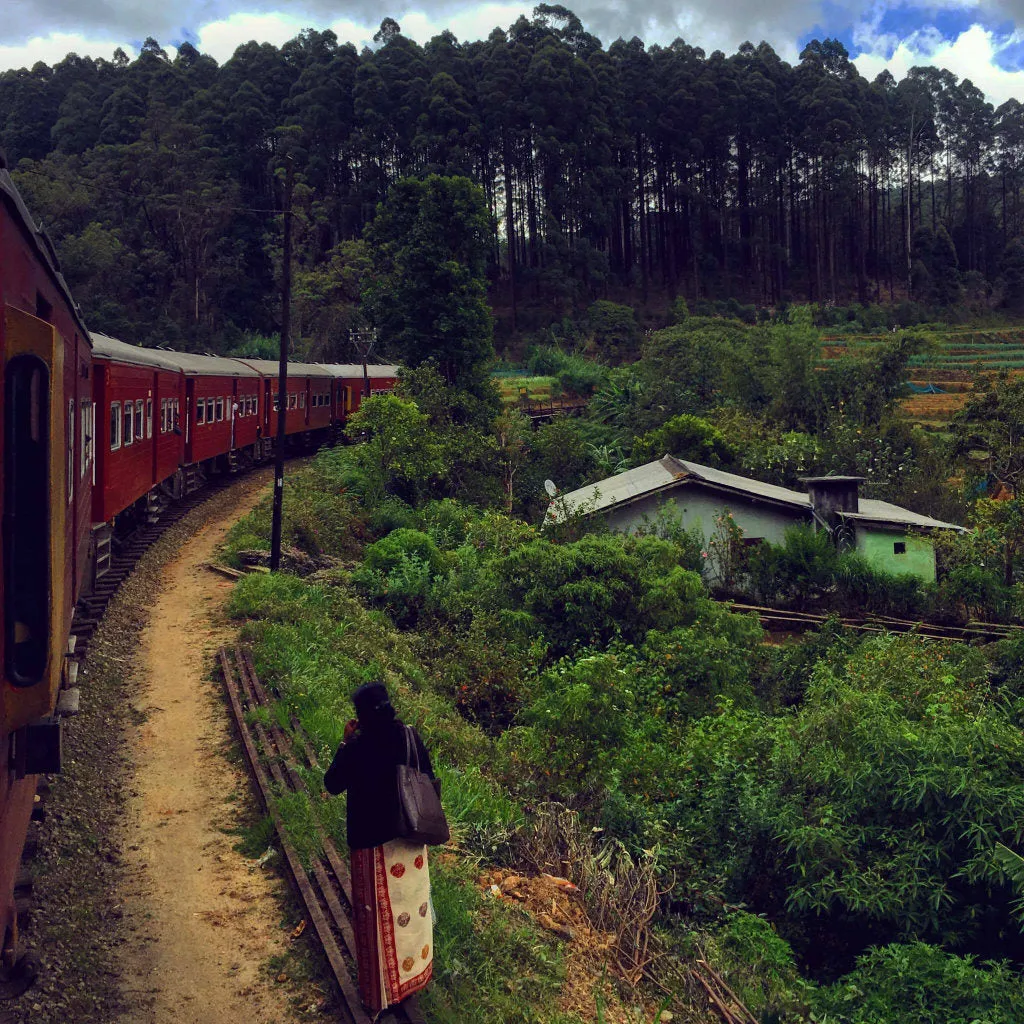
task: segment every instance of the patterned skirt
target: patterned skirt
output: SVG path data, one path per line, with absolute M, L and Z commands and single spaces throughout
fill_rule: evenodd
M 351 868 L 359 995 L 367 1009 L 374 1014 L 424 988 L 432 977 L 433 946 L 427 847 L 397 839 L 376 848 L 351 850 Z

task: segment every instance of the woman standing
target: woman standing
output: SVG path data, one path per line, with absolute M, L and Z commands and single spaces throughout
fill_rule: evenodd
M 434 778 L 429 756 L 416 730 L 399 721 L 383 683 L 375 682 L 360 687 L 352 697 L 358 719 L 346 723 L 344 739 L 323 779 L 326 790 L 336 795 L 348 790 L 347 835 L 351 859 L 352 891 L 359 995 L 371 1014 L 378 1014 L 400 1001 L 413 1022 L 423 1021 L 417 1003 L 417 993 L 427 985 L 432 977 L 433 944 L 427 847 L 399 838 L 400 808 L 396 769 L 411 754 L 425 773 Z

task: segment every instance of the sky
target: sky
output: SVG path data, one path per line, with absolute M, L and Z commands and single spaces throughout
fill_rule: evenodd
M 606 46 L 619 36 L 666 45 L 678 37 L 709 52 L 718 49 L 731 54 L 743 41 L 770 43 L 783 58 L 795 63 L 804 44 L 815 38 L 836 37 L 846 45 L 861 73 L 870 79 L 887 68 L 899 79 L 913 66 L 936 65 L 974 82 L 995 105 L 1013 97 L 1024 100 L 1024 0 L 898 0 L 894 3 L 862 0 L 581 0 L 567 4 Z M 422 43 L 447 28 L 463 41 L 485 38 L 494 27 L 509 27 L 521 14 L 530 15 L 534 3 L 500 2 L 471 3 L 466 0 L 327 0 L 180 0 L 155 4 L 150 0 L 0 0 L 0 70 L 60 61 L 67 53 L 109 58 L 118 45 L 131 55 L 146 37 L 153 36 L 170 51 L 185 39 L 223 63 L 239 44 L 252 40 L 282 44 L 304 28 L 332 29 L 342 41 L 368 45 L 385 15 L 397 20 L 405 35 Z

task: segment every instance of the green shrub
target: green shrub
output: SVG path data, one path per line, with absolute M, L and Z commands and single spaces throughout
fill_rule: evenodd
M 958 956 L 922 942 L 906 945 L 895 944 L 873 949 L 858 959 L 856 969 L 832 986 L 819 989 L 813 1000 L 815 1019 L 824 1024 L 1015 1024 L 1024 1019 L 1024 983 L 1019 972 L 1007 963 L 980 963 L 972 956 Z

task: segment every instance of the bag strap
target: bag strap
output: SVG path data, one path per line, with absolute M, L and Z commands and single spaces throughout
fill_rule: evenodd
M 406 762 L 407 766 L 412 767 L 411 763 L 412 753 L 415 750 L 415 758 L 416 762 L 415 767 L 417 771 L 421 771 L 418 747 L 412 740 L 413 731 L 411 726 L 405 725 L 406 753 Z

